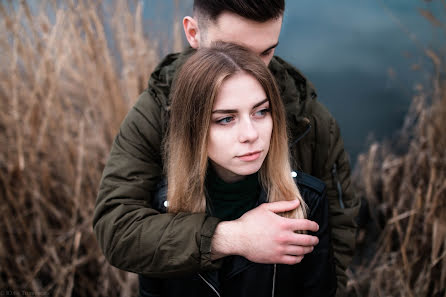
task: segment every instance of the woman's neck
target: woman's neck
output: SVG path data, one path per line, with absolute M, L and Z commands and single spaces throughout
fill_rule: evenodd
M 246 175 L 239 175 L 226 169 L 221 166 L 210 160 L 209 165 L 211 168 L 216 174 L 220 179 L 227 183 L 233 183 L 238 182 L 246 178 Z

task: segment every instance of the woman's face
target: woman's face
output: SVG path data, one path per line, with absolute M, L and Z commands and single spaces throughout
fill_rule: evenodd
M 269 101 L 262 87 L 254 77 L 242 71 L 226 79 L 221 86 L 213 106 L 209 133 L 208 148 L 208 156 L 218 176 L 227 182 L 234 182 L 243 179 L 244 176 L 252 174 L 259 170 L 268 152 L 273 125 L 272 120 Z

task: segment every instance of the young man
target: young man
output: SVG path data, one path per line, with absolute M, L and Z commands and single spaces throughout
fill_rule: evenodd
M 169 54 L 152 73 L 148 87 L 126 117 L 114 142 L 109 159 L 104 170 L 96 205 L 93 225 L 100 246 L 109 262 L 118 268 L 150 276 L 168 276 L 218 268 L 221 264 L 220 258 L 229 255 L 240 255 L 256 263 L 297 264 L 318 242 L 317 237 L 293 233 L 297 230 L 317 231 L 317 223 L 306 220 L 292 220 L 283 218 L 275 214 L 298 207 L 294 202 L 285 202 L 264 204 L 254 209 L 238 220 L 225 222 L 203 214 L 161 214 L 152 208 L 151 199 L 163 174 L 162 143 L 167 129 L 169 105 L 169 93 L 175 73 L 194 49 L 207 46 L 217 40 L 235 43 L 247 48 L 257 55 L 266 63 L 277 80 L 286 109 L 293 166 L 326 182 L 339 293 L 345 286 L 346 280 L 345 271 L 353 255 L 355 230 L 354 220 L 359 208 L 359 200 L 353 196 L 350 183 L 350 169 L 338 127 L 333 117 L 317 100 L 314 88 L 297 70 L 278 57 L 273 57 L 278 42 L 284 9 L 284 0 L 195 0 L 194 5 L 194 17 L 184 17 L 183 24 L 187 39 L 192 48 L 180 54 Z

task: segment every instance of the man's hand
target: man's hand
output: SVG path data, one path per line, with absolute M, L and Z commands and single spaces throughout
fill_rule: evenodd
M 277 214 L 295 209 L 299 206 L 299 200 L 292 201 L 283 201 L 271 203 L 265 203 L 246 213 L 237 220 L 222 222 L 218 225 L 212 240 L 212 256 L 214 260 L 229 255 L 239 255 L 244 257 L 253 262 L 260 263 L 294 264 L 298 263 L 303 259 L 304 255 L 312 251 L 314 246 L 318 243 L 318 238 L 314 236 L 303 234 L 297 234 L 293 231 L 317 231 L 319 227 L 315 222 L 304 219 L 291 219 L 282 217 Z

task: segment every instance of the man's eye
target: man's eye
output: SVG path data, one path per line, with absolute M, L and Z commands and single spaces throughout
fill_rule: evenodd
M 234 118 L 232 117 L 226 117 L 221 119 L 220 119 L 216 121 L 219 124 L 225 125 L 228 124 L 234 120 Z
M 261 56 L 266 57 L 264 56 L 269 56 L 270 55 L 272 51 L 271 50 L 261 53 Z

